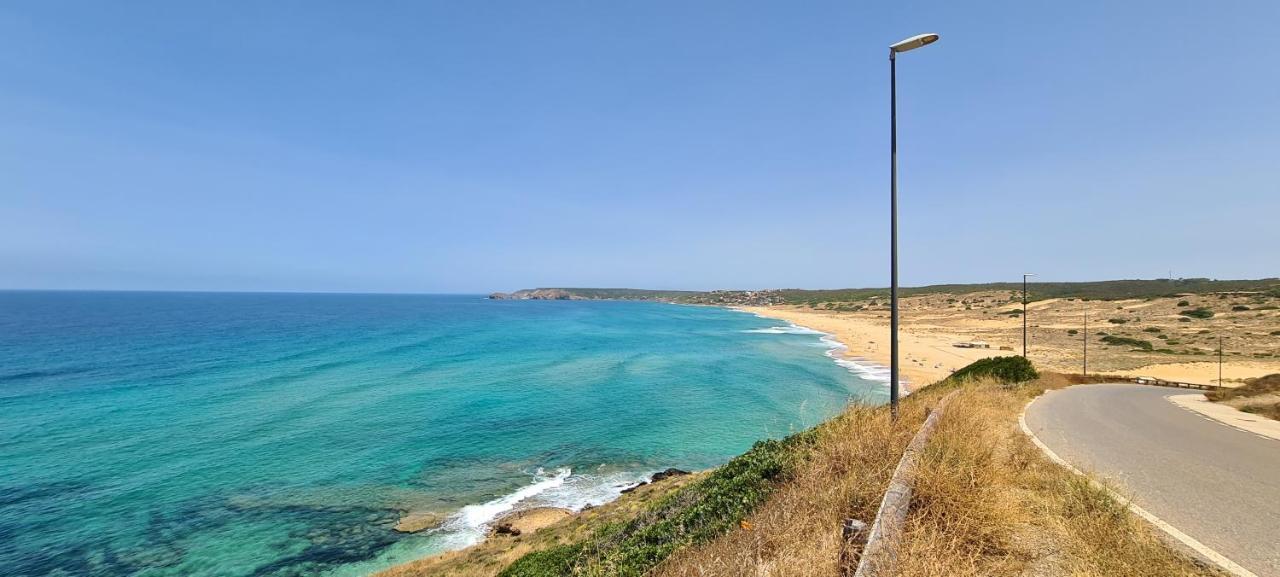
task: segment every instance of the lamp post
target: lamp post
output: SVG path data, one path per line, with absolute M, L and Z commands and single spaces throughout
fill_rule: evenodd
M 898 302 L 897 215 L 897 140 L 896 117 L 896 54 L 909 51 L 936 42 L 940 36 L 931 33 L 914 36 L 891 45 L 889 55 L 891 74 L 891 336 L 890 341 L 891 347 L 890 403 L 892 418 L 897 419 L 899 395 L 899 364 L 898 327 L 899 323 Z
M 1023 307 L 1022 315 L 1023 325 L 1023 356 L 1025 360 L 1027 357 L 1027 341 L 1028 343 L 1027 334 L 1027 278 L 1031 276 L 1035 276 L 1034 273 L 1023 273 L 1023 278 L 1022 301 Z
M 1083 342 L 1083 375 L 1087 377 L 1087 353 L 1088 331 L 1088 309 L 1086 303 L 1084 313 Z

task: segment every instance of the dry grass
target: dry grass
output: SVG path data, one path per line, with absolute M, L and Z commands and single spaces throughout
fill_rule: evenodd
M 988 382 L 966 384 L 952 401 L 920 461 L 912 510 L 900 546 L 901 576 L 1118 576 L 1181 576 L 1217 574 L 1169 547 L 1145 524 L 1109 495 L 1078 476 L 1048 461 L 1017 427 L 1018 416 L 1027 402 L 1045 389 L 1070 385 L 1066 375 L 1046 374 L 1033 384 L 1012 388 Z M 890 425 L 885 411 L 856 407 L 824 428 L 817 452 L 807 466 L 749 519 L 750 529 L 736 530 L 707 544 L 675 554 L 654 574 L 668 576 L 841 576 L 843 555 L 847 560 L 857 554 L 841 542 L 840 521 L 848 516 L 870 522 L 901 451 L 926 413 L 925 406 L 935 403 L 946 387 L 935 390 L 925 389 L 907 400 L 899 427 Z
M 1244 385 L 1236 388 L 1214 390 L 1205 393 L 1206 399 L 1228 405 L 1243 411 L 1253 413 L 1273 419 L 1280 420 L 1280 374 L 1273 374 L 1246 380 Z
M 1220 575 L 1167 545 L 1154 530 L 1086 479 L 1051 463 L 1018 429 L 1018 417 L 1026 403 L 1046 389 L 1068 386 L 1080 378 L 1045 372 L 1035 383 L 1007 387 L 993 382 L 945 383 L 919 391 L 904 401 L 899 422 L 891 422 L 886 408 L 855 406 L 818 428 L 812 452 L 740 527 L 704 543 L 676 551 L 649 574 L 663 576 L 838 576 L 850 574 L 858 553 L 856 544 L 846 544 L 841 535 L 841 521 L 849 517 L 871 522 L 887 484 L 904 448 L 943 393 L 958 389 L 919 463 L 912 509 L 899 548 L 900 576 L 1162 576 Z M 404 566 L 385 576 L 431 575 L 490 576 L 527 552 L 563 544 L 584 542 L 601 525 L 627 521 L 676 487 L 696 480 L 691 476 L 671 485 L 639 491 L 611 505 L 577 516 L 515 541 L 495 539 L 468 550 Z
M 844 518 L 872 519 L 893 471 L 905 447 L 925 416 L 924 403 L 911 403 L 904 407 L 901 420 L 894 426 L 885 409 L 856 406 L 821 427 L 815 451 L 790 480 L 764 505 L 747 519 L 747 528 L 734 531 L 703 546 L 688 549 L 674 555 L 655 571 L 655 575 L 682 576 L 688 575 L 763 576 L 786 575 L 839 575 L 843 545 L 840 526 Z

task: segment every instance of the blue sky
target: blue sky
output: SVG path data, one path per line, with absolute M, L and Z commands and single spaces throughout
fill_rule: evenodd
M 884 286 L 888 276 L 888 43 L 919 32 L 939 32 L 942 41 L 899 59 L 902 276 L 904 284 L 1014 280 L 1028 270 L 1049 281 L 1165 277 L 1256 278 L 1280 273 L 1280 41 L 1280 3 L 1272 1 L 898 2 L 72 2 L 42 1 L 0 3 L 0 288 L 52 288 L 477 292 L 539 286 L 615 286 L 689 289 Z

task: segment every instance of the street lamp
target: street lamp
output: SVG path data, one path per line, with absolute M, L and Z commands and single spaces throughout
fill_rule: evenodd
M 898 412 L 899 388 L 898 301 L 897 216 L 897 141 L 896 118 L 896 53 L 909 51 L 938 41 L 939 35 L 930 33 L 913 36 L 891 45 L 889 55 L 891 74 L 891 340 L 891 368 L 890 395 L 891 415 L 896 419 Z
M 1023 306 L 1022 316 L 1023 324 L 1023 356 L 1025 360 L 1027 357 L 1027 278 L 1031 276 L 1035 276 L 1034 273 L 1024 273 L 1023 276 L 1022 302 Z

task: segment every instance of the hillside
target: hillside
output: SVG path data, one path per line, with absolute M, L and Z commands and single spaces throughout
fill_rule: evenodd
M 945 392 L 958 391 L 924 453 L 901 552 L 901 575 L 1021 576 L 1110 575 L 1186 576 L 1219 574 L 1167 546 L 1146 525 L 1104 491 L 1047 460 L 1018 429 L 1018 415 L 1027 402 L 1045 390 L 1069 384 L 1061 375 L 1045 374 L 1015 387 L 999 377 L 1023 380 L 1026 370 L 1003 361 L 988 361 L 907 398 L 895 423 L 885 407 L 853 406 L 831 421 L 783 440 L 764 442 L 709 474 L 687 478 L 686 485 L 652 488 L 650 494 L 626 496 L 616 503 L 518 538 L 495 538 L 475 550 L 448 555 L 448 566 L 431 559 L 384 573 L 386 577 L 438 575 L 500 575 L 505 577 L 687 575 L 840 576 L 856 561 L 859 545 L 843 541 L 840 524 L 847 517 L 871 522 L 889 478 L 907 442 Z
M 490 298 L 526 300 L 649 300 L 690 304 L 745 305 L 763 306 L 780 304 L 805 305 L 856 303 L 889 296 L 888 288 L 860 288 L 817 290 L 795 289 L 689 291 L 593 288 L 540 288 L 519 290 L 513 293 L 494 293 Z M 1074 298 L 1097 300 L 1143 299 L 1195 294 L 1229 293 L 1234 294 L 1265 293 L 1280 296 L 1280 278 L 1249 280 L 1217 280 L 1195 278 L 1191 279 L 1120 280 L 1089 282 L 1035 282 L 1029 284 L 1029 292 L 1035 299 Z M 1021 293 L 1022 283 L 1007 282 L 1003 283 L 949 284 L 900 288 L 900 297 L 944 294 L 961 295 L 983 292 Z

